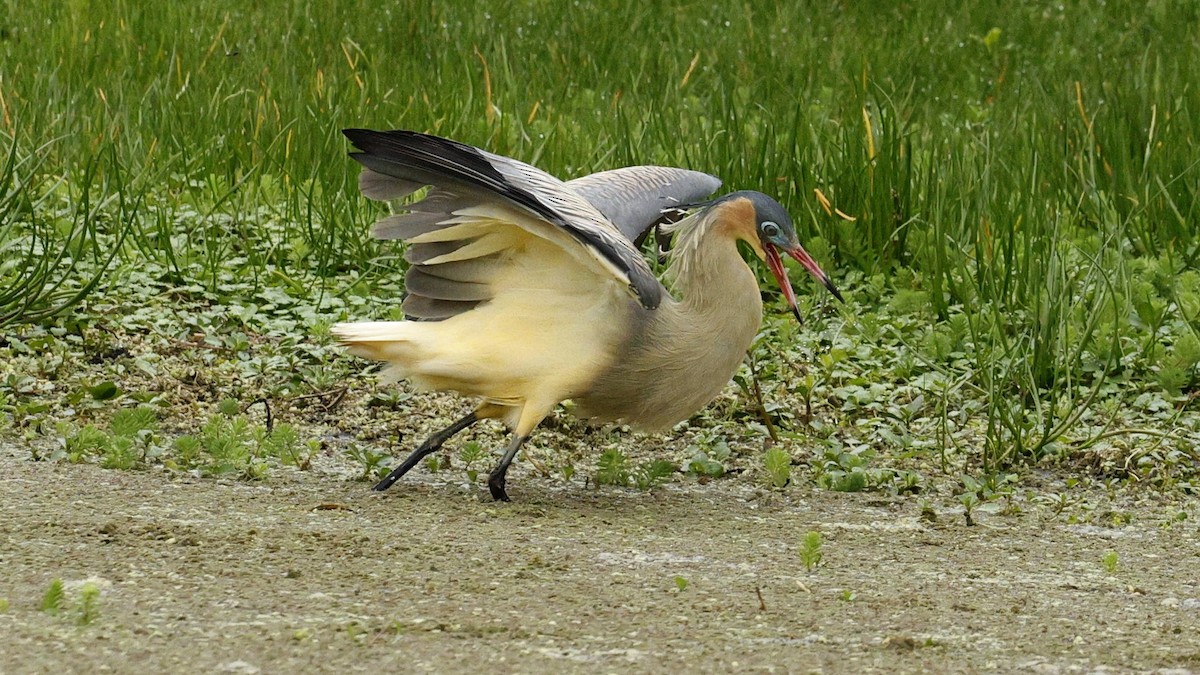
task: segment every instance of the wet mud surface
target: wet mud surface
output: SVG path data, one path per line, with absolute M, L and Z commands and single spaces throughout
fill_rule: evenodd
M 560 485 L 526 476 L 512 491 L 513 504 L 492 504 L 483 489 L 415 473 L 386 493 L 371 493 L 365 483 L 309 472 L 279 472 L 263 483 L 203 479 L 157 471 L 111 471 L 88 466 L 32 462 L 10 450 L 0 453 L 0 598 L 8 603 L 0 618 L 2 672 L 439 672 L 660 672 L 672 670 L 732 672 L 1187 672 L 1200 670 L 1200 536 L 1194 519 L 1166 525 L 1179 504 L 1129 504 L 1129 524 L 1112 527 L 1072 524 L 1032 504 L 1015 514 L 983 513 L 972 528 L 951 508 L 931 510 L 916 499 L 796 488 L 784 495 L 727 481 L 669 485 L 650 492 Z M 824 539 L 821 565 L 809 573 L 799 557 L 804 534 L 816 530 Z M 101 590 L 91 623 L 79 624 L 80 588 L 88 582 Z M 65 597 L 58 615 L 39 610 L 42 596 L 56 577 L 64 581 Z

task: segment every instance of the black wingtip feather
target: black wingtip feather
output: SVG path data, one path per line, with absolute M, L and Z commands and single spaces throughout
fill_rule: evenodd
M 568 225 L 559 214 L 526 191 L 506 180 L 477 148 L 450 139 L 408 130 L 379 131 L 363 129 L 344 129 L 343 134 L 362 152 L 350 154 L 359 162 L 398 178 L 424 180 L 431 175 L 496 194 L 550 222 L 563 226 Z M 368 157 L 395 164 L 398 172 L 390 172 L 364 161 Z M 403 169 L 416 170 L 417 174 L 407 175 Z

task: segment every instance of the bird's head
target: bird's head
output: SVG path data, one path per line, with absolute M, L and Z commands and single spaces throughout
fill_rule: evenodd
M 737 209 L 741 213 L 739 238 L 747 242 L 755 253 L 765 262 L 782 290 L 793 314 L 800 319 L 795 295 L 781 257 L 780 250 L 797 261 L 816 279 L 820 282 L 840 301 L 844 301 L 840 293 L 827 275 L 800 244 L 790 217 L 785 208 L 772 198 L 762 193 L 754 191 L 738 191 L 717 200 Z

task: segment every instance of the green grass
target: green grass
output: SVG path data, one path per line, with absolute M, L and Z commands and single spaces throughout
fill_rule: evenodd
M 565 178 L 620 165 L 650 163 L 686 166 L 719 174 L 728 188 L 764 189 L 790 207 L 806 245 L 849 293 L 845 312 L 804 281 L 807 327 L 772 317 L 754 355 L 766 408 L 748 415 L 712 408 L 705 420 L 727 438 L 773 431 L 807 449 L 816 474 L 845 489 L 918 483 L 900 470 L 864 468 L 866 462 L 926 458 L 938 471 L 992 474 L 1016 462 L 1067 460 L 1169 486 L 1189 479 L 1196 455 L 1200 344 L 1200 8 L 1188 1 L 1081 3 L 829 3 L 761 9 L 742 3 L 528 2 L 482 11 L 464 3 L 262 2 L 229 10 L 218 3 L 7 2 L 0 13 L 0 347 L 10 364 L 0 380 L 0 425 L 36 439 L 68 408 L 86 417 L 149 400 L 167 412 L 182 402 L 161 390 L 134 391 L 130 373 L 163 378 L 172 352 L 201 349 L 209 404 L 229 395 L 244 402 L 329 392 L 352 370 L 328 351 L 326 326 L 345 317 L 397 316 L 400 253 L 365 237 L 378 210 L 358 198 L 340 127 L 410 128 L 440 133 L 537 164 Z M 68 398 L 103 381 L 75 374 L 128 334 L 164 341 L 106 373 L 119 387 L 112 402 Z M 691 466 L 726 469 L 702 448 Z

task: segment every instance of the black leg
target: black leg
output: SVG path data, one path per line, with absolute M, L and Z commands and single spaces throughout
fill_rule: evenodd
M 510 465 L 514 460 L 521 446 L 528 436 L 519 436 L 515 435 L 501 460 L 489 475 L 488 480 L 489 490 L 494 501 L 510 501 L 505 489 L 506 480 L 505 476 Z
M 371 489 L 375 491 L 383 491 L 390 487 L 416 465 L 420 460 L 439 449 L 449 438 L 478 421 L 477 414 L 473 411 L 446 428 L 432 435 L 382 480 Z

